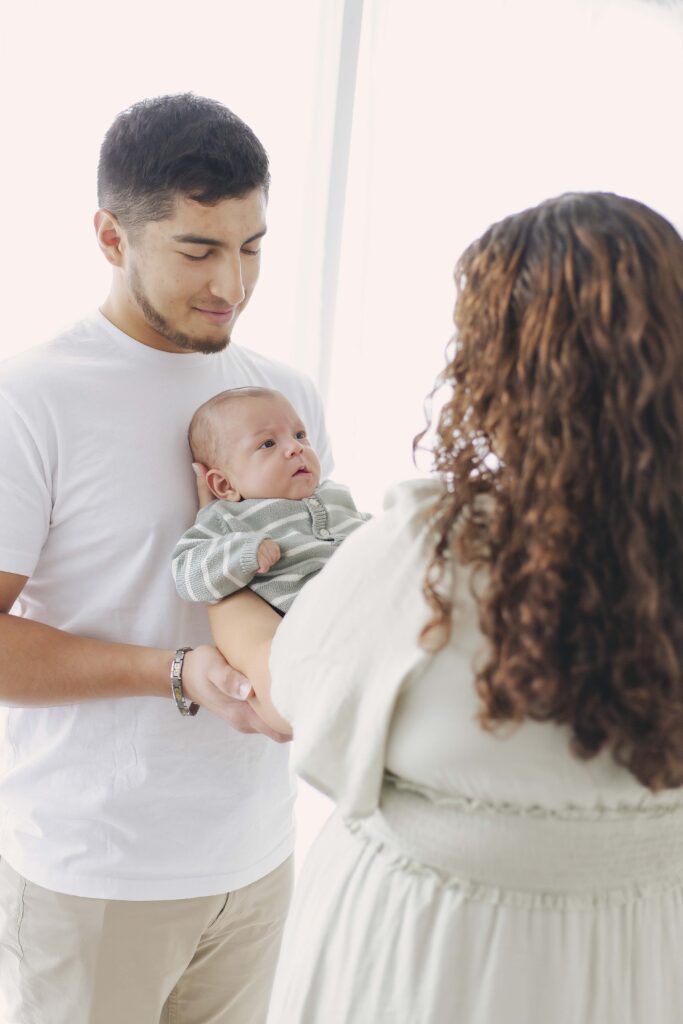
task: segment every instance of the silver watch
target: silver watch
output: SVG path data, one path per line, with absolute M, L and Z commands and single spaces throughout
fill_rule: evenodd
M 197 714 L 199 707 L 198 703 L 192 702 L 188 705 L 183 692 L 182 683 L 182 673 L 185 655 L 188 652 L 194 649 L 190 647 L 184 647 L 176 650 L 171 666 L 170 673 L 172 695 L 174 699 L 179 712 L 184 716 L 193 716 Z

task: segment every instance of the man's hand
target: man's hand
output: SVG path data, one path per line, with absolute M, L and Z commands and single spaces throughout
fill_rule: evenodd
M 281 558 L 281 551 L 279 545 L 272 540 L 267 538 L 259 544 L 256 555 L 259 567 L 257 571 L 260 575 L 266 572 Z
M 277 742 L 285 742 L 292 738 L 274 731 L 262 720 L 248 703 L 247 698 L 253 695 L 253 690 L 248 680 L 228 664 L 216 648 L 208 645 L 202 645 L 187 653 L 185 657 L 182 676 L 183 690 L 187 699 L 195 702 L 208 711 L 223 719 L 235 729 L 243 733 L 260 733 Z

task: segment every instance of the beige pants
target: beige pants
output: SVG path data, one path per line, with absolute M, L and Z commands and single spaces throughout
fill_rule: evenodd
M 270 990 L 292 885 L 292 858 L 260 881 L 227 894 L 191 899 L 141 902 L 96 899 L 62 895 L 32 884 L 0 860 L 0 1021 L 4 1024 L 254 1024 L 265 1021 Z

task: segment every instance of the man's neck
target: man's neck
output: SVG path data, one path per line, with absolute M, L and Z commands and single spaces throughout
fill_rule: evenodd
M 119 295 L 113 286 L 107 298 L 100 307 L 100 311 L 107 320 L 128 336 L 139 343 L 158 350 L 178 354 L 187 354 L 187 352 L 167 340 L 149 325 L 127 294 Z

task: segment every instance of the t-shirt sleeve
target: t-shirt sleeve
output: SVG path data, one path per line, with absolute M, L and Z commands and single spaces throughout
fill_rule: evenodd
M 304 587 L 276 634 L 270 660 L 273 703 L 293 727 L 292 757 L 294 768 L 304 779 L 336 801 L 342 813 L 361 817 L 372 813 L 378 804 L 385 766 L 385 750 L 396 702 L 403 688 L 424 665 L 427 656 L 417 640 L 428 613 L 421 590 L 425 567 L 424 528 L 434 497 L 434 487 L 430 482 L 427 494 L 422 489 L 406 491 L 384 516 L 378 517 L 347 539 L 322 572 Z
M 27 422 L 6 397 L 0 395 L 0 525 L 0 571 L 29 576 L 33 574 L 49 531 L 52 503 L 50 473 L 47 458 L 40 448 Z

